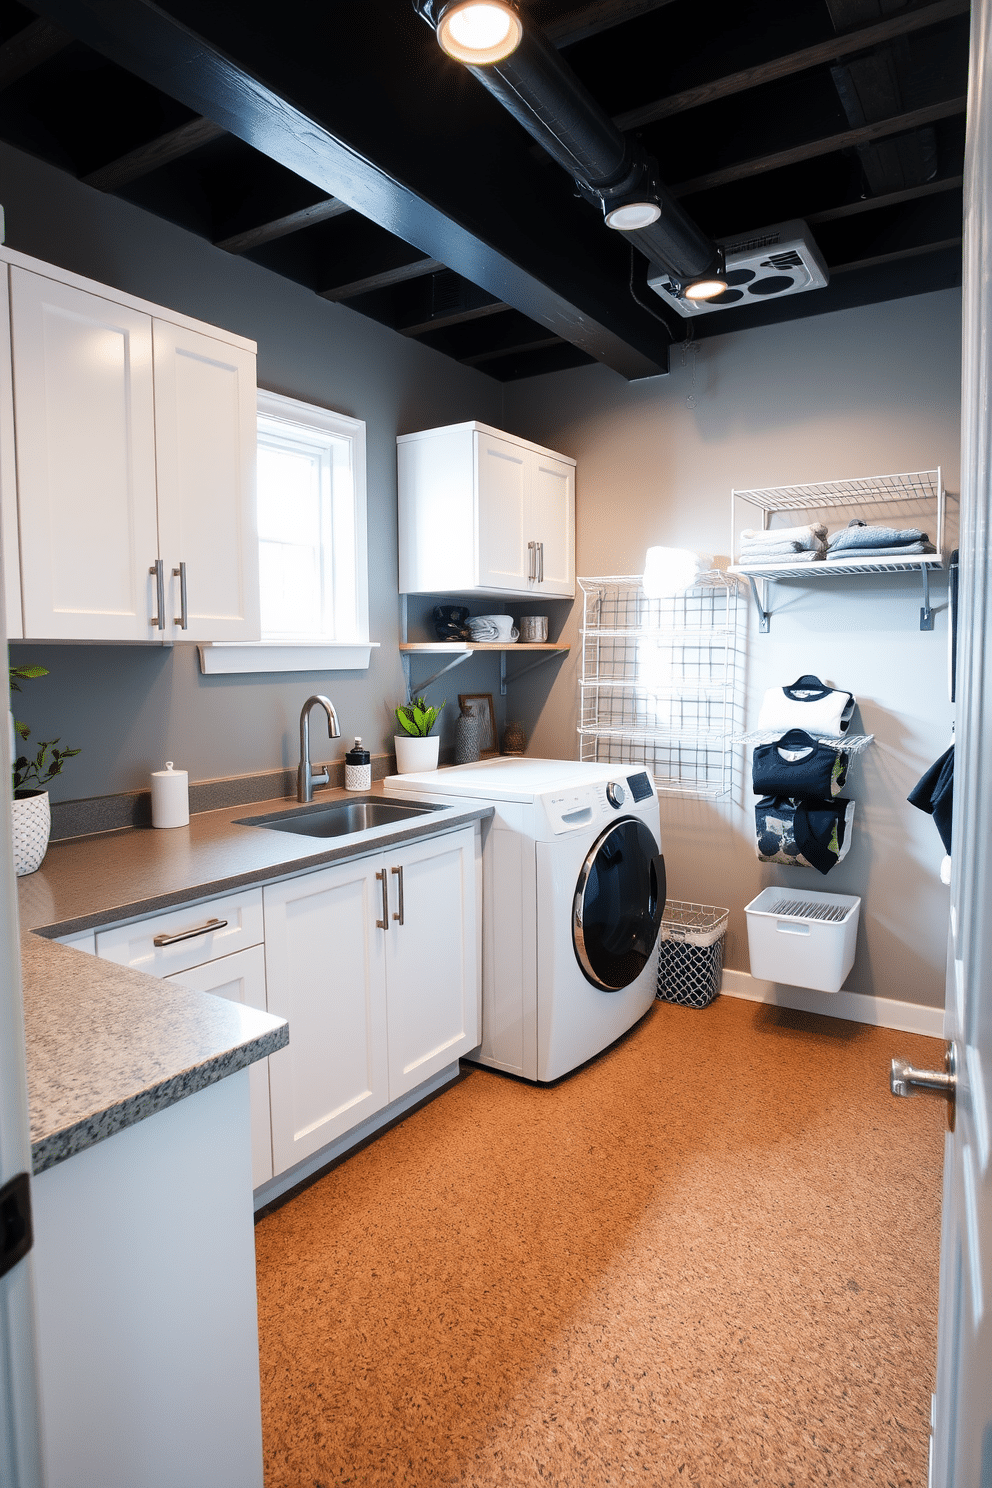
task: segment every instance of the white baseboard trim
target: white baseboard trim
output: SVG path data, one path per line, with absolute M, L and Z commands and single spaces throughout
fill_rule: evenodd
M 860 1022 L 871 1025 L 938 1038 L 943 1038 L 944 1009 L 844 991 L 833 994 L 759 980 L 742 971 L 724 970 L 721 989 L 724 995 Z

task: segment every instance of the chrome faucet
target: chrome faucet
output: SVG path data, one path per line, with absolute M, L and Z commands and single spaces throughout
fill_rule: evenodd
M 326 767 L 315 773 L 311 767 L 309 740 L 309 714 L 314 705 L 320 705 L 327 715 L 329 739 L 340 737 L 340 730 L 334 706 L 325 695 L 313 695 L 307 699 L 301 711 L 300 724 L 300 763 L 298 769 L 298 800 L 302 803 L 312 802 L 314 785 L 329 785 L 329 774 Z

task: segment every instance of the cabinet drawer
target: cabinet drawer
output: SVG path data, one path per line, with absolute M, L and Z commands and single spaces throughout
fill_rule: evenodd
M 56 943 L 67 945 L 89 954 L 96 954 L 95 936 L 93 930 L 88 930 L 56 938 Z
M 262 890 L 258 888 L 167 911 L 142 921 L 97 931 L 96 952 L 99 957 L 158 976 L 165 977 L 263 942 Z M 164 939 L 171 943 L 155 945 L 156 939 Z M 210 921 L 222 921 L 227 923 L 212 925 Z

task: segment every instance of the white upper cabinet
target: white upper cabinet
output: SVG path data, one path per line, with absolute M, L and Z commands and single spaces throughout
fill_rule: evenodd
M 86 641 L 254 640 L 260 637 L 255 499 L 255 359 L 252 344 L 123 295 L 4 250 L 9 267 L 11 347 L 0 349 L 0 472 L 7 607 L 11 633 L 25 638 Z M 17 525 L 12 497 L 3 377 L 12 368 Z M 22 623 L 14 624 L 18 586 Z
M 255 356 L 212 337 L 156 319 L 153 325 L 155 411 L 160 548 L 167 582 L 167 616 L 178 638 L 194 641 L 244 640 L 258 637 L 259 587 L 255 481 L 256 419 Z
M 405 435 L 398 438 L 399 556 L 399 589 L 406 593 L 472 592 L 524 596 L 572 596 L 574 592 L 574 460 L 476 422 Z
M 149 570 L 158 557 L 151 317 L 68 285 L 16 268 L 10 271 L 18 502 L 24 635 L 29 638 L 146 641 L 153 638 L 149 622 L 155 594 Z

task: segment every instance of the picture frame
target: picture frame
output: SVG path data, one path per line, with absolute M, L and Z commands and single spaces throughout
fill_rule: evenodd
M 499 747 L 493 698 L 493 694 L 458 694 L 460 709 L 469 713 L 479 720 L 480 728 L 479 746 L 480 750 L 480 758 L 489 758 L 499 754 Z

